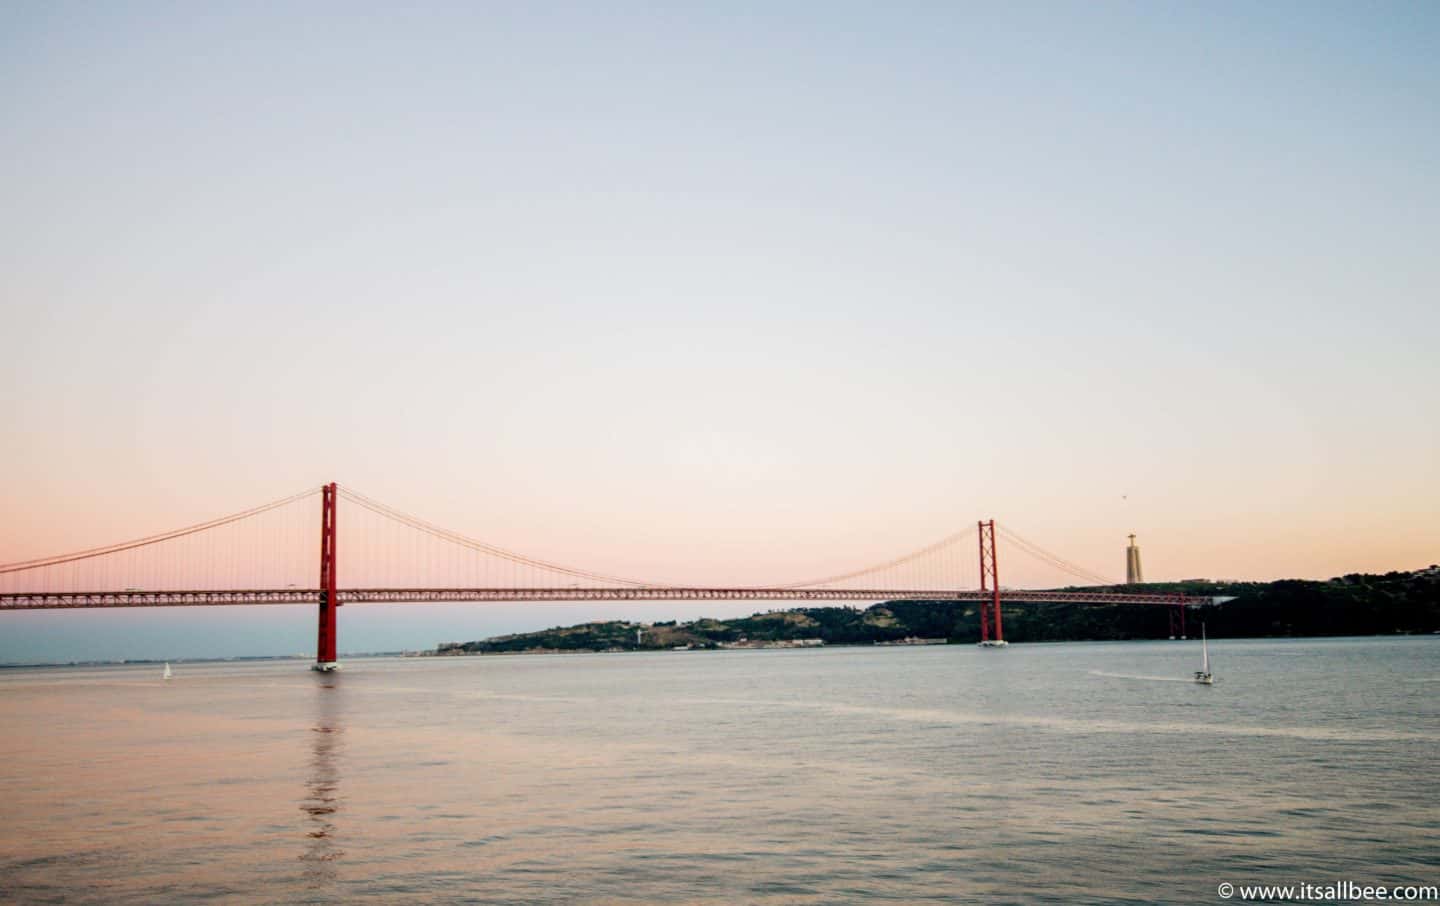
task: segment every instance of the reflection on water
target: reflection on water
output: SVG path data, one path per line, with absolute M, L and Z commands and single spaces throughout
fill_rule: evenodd
M 343 753 L 343 727 L 340 722 L 340 688 L 337 679 L 332 674 L 316 687 L 316 716 L 311 731 L 311 754 L 305 792 L 299 809 L 306 815 L 306 847 L 300 858 L 305 864 L 306 888 L 318 889 L 331 887 L 336 877 L 336 861 L 344 855 L 338 847 L 336 819 L 341 803 L 339 788 L 339 760 Z

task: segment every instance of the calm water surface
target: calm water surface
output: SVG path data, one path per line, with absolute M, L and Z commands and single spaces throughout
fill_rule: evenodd
M 320 677 L 296 663 L 178 665 L 173 681 L 162 682 L 158 666 L 0 671 L 0 900 L 15 902 L 725 902 L 1215 902 L 1218 882 L 1440 884 L 1440 815 L 1434 784 L 1440 761 L 1440 638 L 1216 642 L 1216 687 L 1183 682 L 1199 663 L 1196 642 L 1016 646 L 1006 652 L 950 647 L 349 661 L 343 674 Z

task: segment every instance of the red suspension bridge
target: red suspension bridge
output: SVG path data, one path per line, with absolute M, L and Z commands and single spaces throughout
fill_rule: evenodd
M 318 604 L 317 670 L 337 667 L 337 608 L 348 603 L 387 602 L 692 601 L 725 600 L 806 601 L 867 601 L 908 599 L 972 601 L 979 605 L 982 644 L 1003 642 L 1002 604 L 1057 602 L 1162 606 L 1170 608 L 1172 633 L 1184 634 L 1184 607 L 1200 600 L 1172 594 L 1133 594 L 1103 590 L 1110 580 L 1049 552 L 989 519 L 903 556 L 855 570 L 790 583 L 761 586 L 682 585 L 609 575 L 527 556 L 442 528 L 334 483 L 214 520 L 121 543 L 0 566 L 0 611 L 175 606 L 289 604 Z M 1065 589 L 1023 590 L 1000 586 L 999 550 L 1004 547 L 1071 581 Z M 347 582 L 340 584 L 340 500 L 348 503 L 344 542 Z M 318 522 L 319 582 L 314 584 L 313 546 Z M 1075 588 L 1075 579 L 1098 589 Z

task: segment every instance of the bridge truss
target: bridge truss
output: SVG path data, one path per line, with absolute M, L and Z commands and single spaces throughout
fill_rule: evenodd
M 336 592 L 339 604 L 472 602 L 481 603 L 623 601 L 718 601 L 741 600 L 789 602 L 834 601 L 921 600 L 987 602 L 993 599 L 992 591 L 916 589 L 825 589 L 742 587 L 634 587 L 604 588 L 403 588 L 343 589 Z M 271 589 L 267 590 L 214 590 L 20 593 L 0 594 L 0 609 L 19 610 L 285 604 L 316 604 L 323 596 L 319 589 Z M 1005 589 L 999 595 L 1004 603 L 1061 603 L 1155 605 L 1170 606 L 1201 603 L 1202 599 L 1176 594 L 1141 594 L 1072 590 L 1043 591 Z

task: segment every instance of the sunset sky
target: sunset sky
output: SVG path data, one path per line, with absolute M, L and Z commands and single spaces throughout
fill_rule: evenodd
M 1313 577 L 1420 567 L 1440 560 L 1440 254 L 1440 8 L 1431 3 L 1054 4 L 416 4 L 10 4 L 0 11 L 0 403 L 0 563 L 81 548 L 199 521 L 333 480 L 467 534 L 564 563 L 673 581 L 766 583 L 880 561 L 992 516 L 1087 568 L 1122 578 L 1125 535 L 1140 535 L 1148 579 Z

